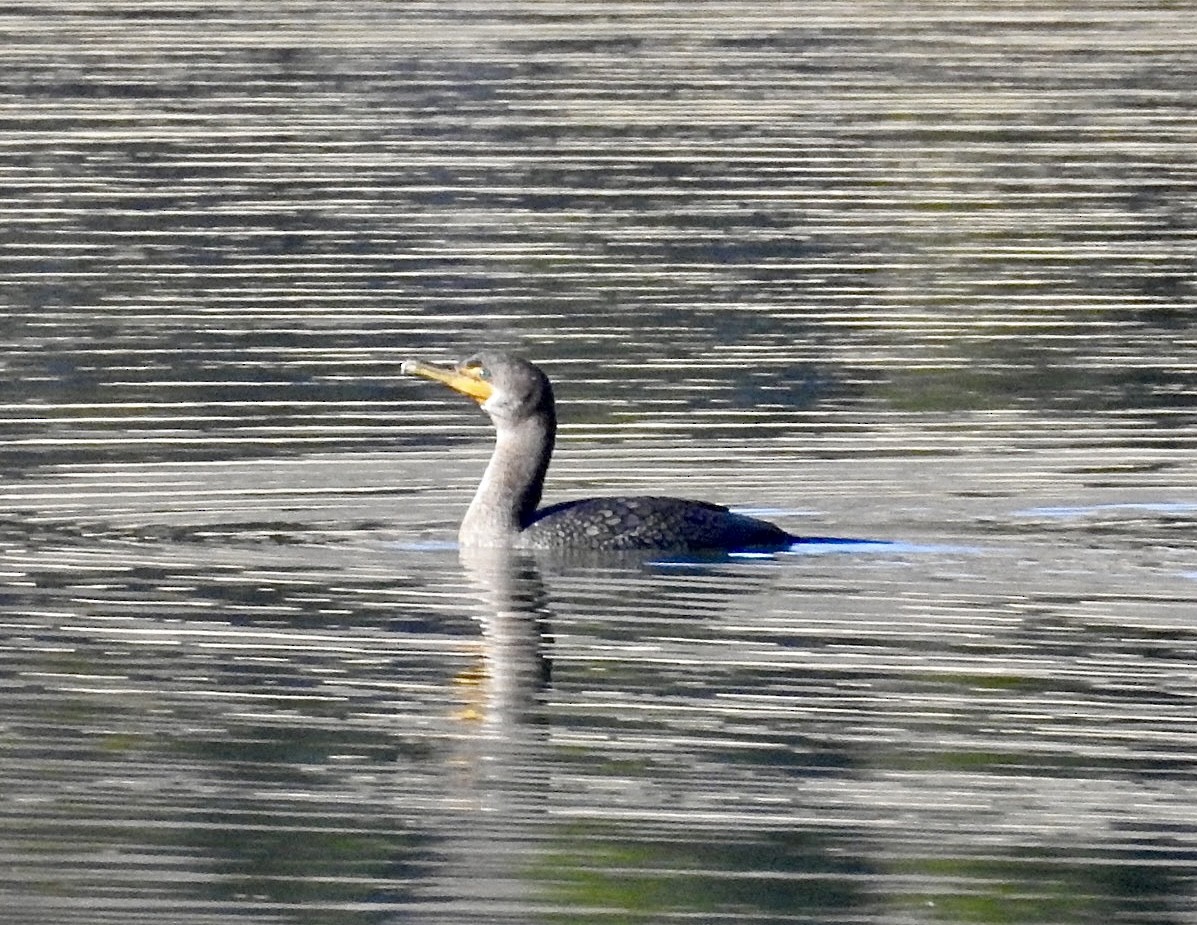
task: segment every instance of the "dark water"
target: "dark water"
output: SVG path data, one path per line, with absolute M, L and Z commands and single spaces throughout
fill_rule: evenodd
M 1059 4 L 157 2 L 97 4 L 62 1 L 0 8 L 0 408 L 0 917 L 5 923 L 462 922 L 1179 923 L 1197 921 L 1197 326 L 1197 39 L 1187 5 Z M 682 493 L 764 512 L 795 532 L 891 541 L 716 563 L 560 563 L 458 555 L 452 537 L 490 447 L 483 416 L 431 384 L 397 376 L 403 357 L 449 358 L 484 344 L 520 349 L 555 376 L 563 421 L 550 498 L 625 491 Z

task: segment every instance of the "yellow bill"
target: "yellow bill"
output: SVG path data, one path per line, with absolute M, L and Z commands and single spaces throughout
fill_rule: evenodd
M 417 360 L 403 361 L 401 369 L 403 373 L 415 375 L 443 383 L 455 391 L 473 398 L 480 403 L 485 402 L 493 393 L 493 387 L 489 382 L 481 378 L 481 367 L 462 367 L 455 369 L 447 369 Z

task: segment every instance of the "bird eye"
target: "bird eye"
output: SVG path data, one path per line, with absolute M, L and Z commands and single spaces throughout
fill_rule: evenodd
M 490 372 L 480 357 L 476 356 L 472 356 L 458 364 L 458 369 L 480 380 L 486 380 L 490 379 Z

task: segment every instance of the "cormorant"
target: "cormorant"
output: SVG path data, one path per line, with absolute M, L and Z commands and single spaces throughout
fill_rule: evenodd
M 435 380 L 478 402 L 497 428 L 495 450 L 458 531 L 462 546 L 504 546 L 523 549 L 704 551 L 777 550 L 790 546 L 797 538 L 773 524 L 706 502 L 654 496 L 617 496 L 568 501 L 538 509 L 555 439 L 556 417 L 552 386 L 542 370 L 522 358 L 500 352 L 478 352 L 452 370 L 419 361 L 406 361 L 402 371 Z

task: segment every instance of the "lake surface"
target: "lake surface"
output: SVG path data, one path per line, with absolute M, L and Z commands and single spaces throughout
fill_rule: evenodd
M 0 374 L 0 918 L 9 923 L 890 923 L 1180 923 L 1197 921 L 1197 33 L 1186 4 L 681 3 L 51 2 L 0 8 Z M 801 536 L 878 540 L 721 561 L 563 562 L 458 554 L 455 528 L 490 451 L 490 425 L 470 402 L 398 372 L 404 357 L 449 361 L 485 344 L 524 352 L 555 378 L 562 424 L 547 499 L 622 492 L 684 494 L 762 513 Z

